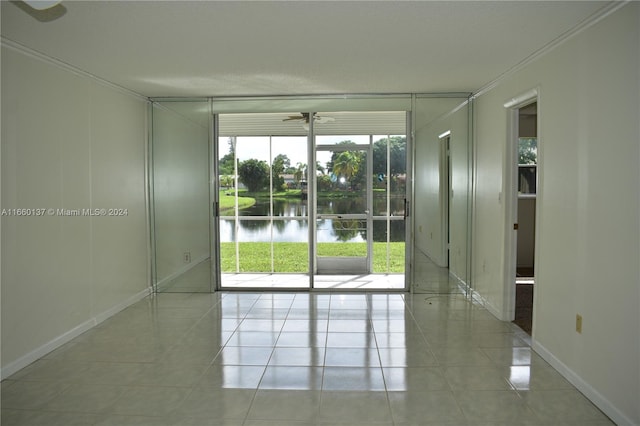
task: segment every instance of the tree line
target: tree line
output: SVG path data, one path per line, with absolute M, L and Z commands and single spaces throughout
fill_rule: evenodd
M 354 141 L 346 140 L 336 144 L 340 148 L 333 152 L 330 160 L 324 166 L 317 161 L 315 169 L 317 176 L 319 189 L 323 190 L 342 189 L 357 189 L 365 184 L 367 168 L 366 152 L 355 148 Z M 259 192 L 269 188 L 270 182 L 274 191 L 280 191 L 289 189 L 282 175 L 292 175 L 297 187 L 307 179 L 308 168 L 306 163 L 298 163 L 293 166 L 287 154 L 278 154 L 269 165 L 266 161 L 253 158 L 237 162 L 237 172 L 239 181 L 251 192 Z M 373 171 L 375 182 L 379 185 L 385 185 L 388 181 L 393 185 L 403 184 L 406 171 L 406 137 L 397 136 L 378 140 L 373 145 Z M 219 169 L 221 186 L 230 187 L 234 186 L 235 165 L 236 157 L 233 145 L 230 141 L 228 153 L 219 160 Z M 354 150 L 344 149 L 350 145 L 354 145 Z M 389 156 L 389 171 L 386 163 Z

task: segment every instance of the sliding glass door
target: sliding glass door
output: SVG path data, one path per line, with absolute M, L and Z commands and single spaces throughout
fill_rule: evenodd
M 217 116 L 217 189 L 216 241 L 220 243 L 220 289 L 274 288 L 295 289 L 406 289 L 405 266 L 407 257 L 405 247 L 406 224 L 405 215 L 407 163 L 406 112 L 352 112 L 306 113 L 284 112 L 280 113 L 257 113 L 221 114 Z M 397 131 L 382 135 L 381 129 Z
M 400 133 L 394 135 L 366 134 L 361 127 L 356 127 L 362 134 L 341 135 L 324 133 L 315 137 L 316 157 L 320 163 L 326 164 L 326 170 L 316 176 L 316 211 L 317 215 L 315 288 L 332 289 L 361 289 L 366 290 L 407 288 L 406 275 L 408 254 L 406 248 L 406 239 L 408 224 L 406 219 L 408 194 L 406 181 L 408 168 L 407 141 L 403 125 L 392 127 Z M 399 113 L 387 113 L 391 116 Z

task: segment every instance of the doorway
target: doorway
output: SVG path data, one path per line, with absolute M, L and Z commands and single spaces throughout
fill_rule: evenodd
M 517 147 L 517 158 L 516 163 L 517 177 L 514 197 L 516 201 L 516 229 L 515 284 L 514 323 L 530 335 L 532 334 L 533 314 L 533 300 L 535 288 L 536 205 L 536 200 L 538 173 L 538 105 L 536 101 L 517 108 L 517 138 L 514 142 Z
M 451 132 L 447 131 L 439 136 L 440 140 L 440 153 L 439 176 L 440 186 L 439 191 L 441 199 L 441 206 L 443 245 L 443 249 L 444 253 L 443 258 L 446 263 L 444 267 L 449 268 L 451 260 L 450 258 L 451 240 L 451 213 L 452 184 L 450 138 Z

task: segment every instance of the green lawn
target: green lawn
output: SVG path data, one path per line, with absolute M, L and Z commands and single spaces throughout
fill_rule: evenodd
M 233 215 L 235 206 L 235 198 L 233 195 L 233 191 L 226 191 L 222 190 L 219 194 L 220 206 L 220 215 Z M 251 207 L 256 203 L 256 199 L 252 197 L 246 197 L 238 196 L 238 206 L 240 210 Z
M 280 273 L 293 272 L 304 273 L 308 272 L 308 243 L 273 243 L 273 256 L 274 262 L 273 271 L 271 265 L 271 243 L 239 243 L 240 272 L 271 272 Z M 389 244 L 390 258 L 389 270 L 387 267 L 387 243 L 373 243 L 373 273 L 404 273 L 405 242 L 394 242 Z M 361 256 L 366 255 L 366 243 L 318 243 L 318 256 Z M 221 243 L 221 267 L 223 272 L 236 272 L 236 251 L 234 242 Z
M 273 198 L 300 198 L 302 190 L 298 189 L 290 189 L 286 190 L 273 192 Z M 237 191 L 239 196 L 240 197 L 263 198 L 268 199 L 271 195 L 269 191 L 250 192 L 245 189 L 241 189 Z M 227 194 L 232 198 L 236 191 L 232 188 L 225 190 L 221 190 L 221 194 Z
M 235 206 L 235 189 L 228 189 L 226 190 L 220 190 L 219 194 L 220 206 L 220 215 L 233 215 Z M 251 207 L 256 204 L 256 198 L 269 198 L 269 192 L 264 192 L 250 193 L 245 190 L 240 190 L 238 193 L 238 208 L 241 210 Z M 301 197 L 301 190 L 286 190 L 288 191 L 277 192 L 273 193 L 274 199 L 299 198 Z

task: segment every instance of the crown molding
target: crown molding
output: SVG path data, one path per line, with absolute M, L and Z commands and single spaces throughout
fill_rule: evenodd
M 470 99 L 475 99 L 489 92 L 510 77 L 535 61 L 539 58 L 545 55 L 572 38 L 583 32 L 589 28 L 617 11 L 633 1 L 631 0 L 626 0 L 622 1 L 612 1 L 596 12 L 581 22 L 552 41 L 548 43 L 499 76 L 476 91 L 471 95 Z
M 149 98 L 143 95 L 93 74 L 76 67 L 70 64 L 30 48 L 22 44 L 7 38 L 1 35 L 0 40 L 1 46 L 20 53 L 26 56 L 46 63 L 76 75 L 92 80 L 101 85 L 112 89 L 126 95 L 148 102 Z

